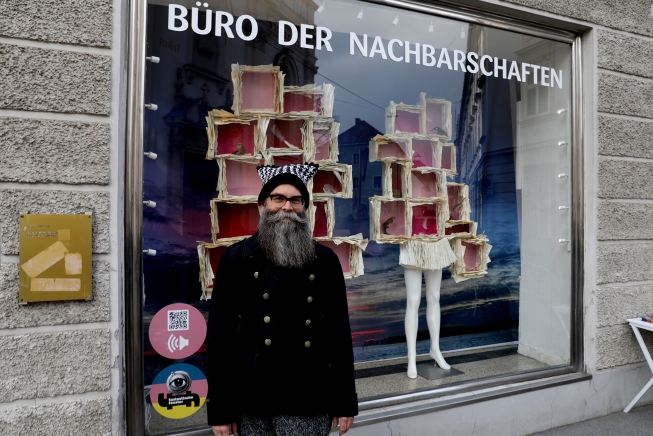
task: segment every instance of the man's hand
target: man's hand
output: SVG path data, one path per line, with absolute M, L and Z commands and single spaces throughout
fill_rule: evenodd
M 347 432 L 351 427 L 353 423 L 354 419 L 353 417 L 333 417 L 333 423 L 332 427 L 334 428 L 338 426 L 338 422 L 340 422 L 340 430 L 339 434 L 340 436 Z
M 217 426 L 212 426 L 212 429 L 214 436 L 230 436 L 231 431 L 236 436 L 238 436 L 237 425 L 236 423 L 233 423 L 229 425 Z

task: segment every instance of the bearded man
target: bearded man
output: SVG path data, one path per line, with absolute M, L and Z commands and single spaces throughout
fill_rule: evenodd
M 333 251 L 313 241 L 306 211 L 309 200 L 307 184 L 319 167 L 314 164 L 294 164 L 280 167 L 264 166 L 256 168 L 263 183 L 258 199 L 260 217 L 258 233 L 228 248 L 221 257 L 216 274 L 209 319 L 207 373 L 209 392 L 207 403 L 208 422 L 215 436 L 229 436 L 230 431 L 239 436 L 326 436 L 339 423 L 341 436 L 351 427 L 358 408 L 354 379 L 353 352 L 344 277 L 338 258 Z

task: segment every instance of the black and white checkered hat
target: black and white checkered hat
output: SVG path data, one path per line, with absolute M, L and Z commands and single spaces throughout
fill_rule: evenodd
M 304 164 L 293 164 L 281 166 L 267 165 L 257 167 L 257 171 L 262 181 L 263 186 L 258 198 L 258 204 L 262 204 L 272 191 L 273 189 L 282 184 L 291 184 L 297 188 L 305 199 L 305 204 L 308 204 L 309 195 L 307 185 L 317 172 L 319 166 L 314 163 L 308 163 Z

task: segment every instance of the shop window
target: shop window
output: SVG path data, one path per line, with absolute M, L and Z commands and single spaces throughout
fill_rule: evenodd
M 157 208 L 144 208 L 142 244 L 158 253 L 143 259 L 144 328 L 148 332 L 157 313 L 172 304 L 188 304 L 207 317 L 214 274 L 223 250 L 256 232 L 260 215 L 255 201 L 261 185 L 255 170 L 258 165 L 318 162 L 320 170 L 310 183 L 309 220 L 317 242 L 334 250 L 343 267 L 348 294 L 358 396 L 361 402 L 493 378 L 572 364 L 571 337 L 579 333 L 572 320 L 572 254 L 572 207 L 572 180 L 557 174 L 572 174 L 572 51 L 569 43 L 383 5 L 353 0 L 283 0 L 261 10 L 259 0 L 242 0 L 211 6 L 236 16 L 253 15 L 259 26 L 246 25 L 242 32 L 259 32 L 248 42 L 234 31 L 234 37 L 215 36 L 215 29 L 201 37 L 192 37 L 191 12 L 196 2 L 177 2 L 188 10 L 188 30 L 168 30 L 169 6 L 148 0 L 147 23 L 148 54 L 162 58 L 160 64 L 147 64 L 145 101 L 158 104 L 158 110 L 144 113 L 144 150 L 157 153 L 157 160 L 144 162 L 144 198 L 155 200 Z M 406 295 L 403 261 L 427 263 L 436 243 L 448 262 L 442 269 L 439 328 L 433 330 L 424 319 L 424 297 L 416 331 L 417 379 L 407 378 Z M 146 434 L 164 434 L 204 426 L 204 407 L 183 409 L 188 414 L 177 418 L 164 411 L 153 395 L 170 365 L 187 365 L 206 375 L 205 346 L 180 359 L 164 357 L 146 335 L 143 339 Z M 277 44 L 279 19 L 290 16 L 300 23 L 330 29 L 329 48 L 311 39 L 312 48 Z M 430 352 L 435 344 L 454 371 L 436 379 L 423 369 L 434 365 Z M 369 241 L 364 252 L 349 238 L 360 233 Z M 172 51 L 160 41 L 180 41 Z M 364 18 L 356 19 L 363 5 Z

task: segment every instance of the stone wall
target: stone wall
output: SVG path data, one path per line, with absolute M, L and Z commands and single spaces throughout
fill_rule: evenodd
M 0 3 L 0 74 L 3 79 L 0 88 L 0 366 L 7 376 L 0 383 L 0 426 L 3 435 L 45 434 L 54 436 L 74 434 L 113 435 L 122 434 L 120 322 L 121 216 L 121 181 L 119 161 L 123 146 L 120 108 L 121 92 L 121 64 L 125 55 L 121 22 L 123 2 L 111 0 L 64 0 L 53 2 L 34 0 L 7 0 Z M 20 212 L 41 213 L 93 213 L 93 300 L 18 305 L 18 218 Z
M 653 262 L 650 254 L 653 249 L 653 131 L 653 35 L 651 2 L 642 0 L 625 0 L 618 2 L 607 0 L 499 0 L 492 3 L 527 9 L 534 13 L 546 13 L 562 19 L 583 23 L 594 28 L 584 43 L 593 55 L 584 67 L 594 82 L 585 85 L 584 92 L 590 93 L 596 107 L 584 107 L 595 129 L 586 132 L 585 152 L 595 164 L 585 176 L 587 205 L 585 265 L 586 283 L 585 298 L 586 346 L 587 368 L 593 371 L 644 361 L 644 357 L 625 319 L 653 313 Z M 642 335 L 653 343 L 653 336 L 646 332 Z

